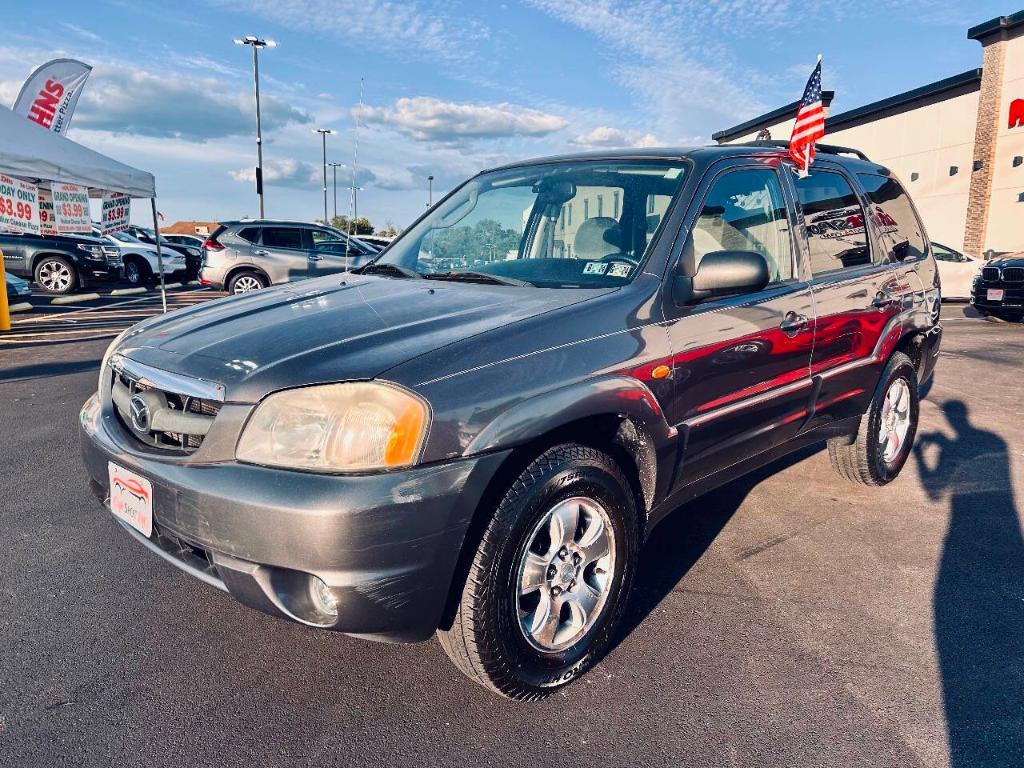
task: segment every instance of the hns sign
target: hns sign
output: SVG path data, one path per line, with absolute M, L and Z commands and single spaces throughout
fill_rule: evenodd
M 15 103 L 14 111 L 45 128 L 61 135 L 66 132 L 80 95 L 92 68 L 80 61 L 69 59 L 57 59 L 40 66 L 26 81 Z

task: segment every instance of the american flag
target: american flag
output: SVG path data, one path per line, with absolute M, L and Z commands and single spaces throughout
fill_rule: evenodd
M 802 170 L 802 174 L 806 175 L 807 171 L 815 156 L 814 143 L 825 135 L 825 117 L 821 92 L 821 56 L 819 56 L 817 63 L 808 81 L 800 103 L 790 141 L 789 154 Z

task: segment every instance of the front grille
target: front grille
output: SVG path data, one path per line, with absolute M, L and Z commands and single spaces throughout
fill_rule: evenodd
M 985 281 L 996 282 L 1000 279 L 1000 272 L 998 267 L 984 267 L 982 270 L 982 277 Z
M 221 402 L 155 388 L 151 383 L 122 369 L 113 368 L 111 387 L 114 409 L 122 425 L 134 438 L 151 447 L 193 454 L 202 444 L 209 427 L 221 408 Z M 141 430 L 131 412 L 133 398 L 137 395 L 143 395 L 143 402 L 159 405 L 148 409 L 162 414 L 151 413 L 147 421 L 153 422 L 153 429 Z
M 1006 282 L 1024 282 L 1024 267 L 1004 267 L 1002 270 L 1002 279 Z
M 108 266 L 119 267 L 123 266 L 123 258 L 119 248 L 103 247 L 102 249 Z

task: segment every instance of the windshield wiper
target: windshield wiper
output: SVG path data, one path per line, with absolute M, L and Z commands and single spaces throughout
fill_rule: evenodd
M 518 279 L 481 272 L 467 271 L 450 271 L 446 272 L 424 274 L 423 277 L 430 279 L 465 282 L 481 283 L 512 286 L 532 286 L 533 283 Z
M 360 274 L 386 274 L 399 277 L 410 278 L 422 278 L 423 275 L 412 269 L 391 263 L 373 262 L 357 269 L 351 271 Z

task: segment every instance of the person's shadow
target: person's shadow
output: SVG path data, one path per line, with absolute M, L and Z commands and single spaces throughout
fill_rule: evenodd
M 1013 494 L 1008 446 L 998 435 L 970 424 L 966 405 L 959 400 L 946 402 L 942 408 L 955 435 L 951 438 L 939 431 L 920 435 L 914 450 L 922 485 L 932 502 L 949 498 L 949 522 L 934 590 L 934 623 L 950 750 L 950 764 L 956 768 L 983 766 L 1024 766 L 1024 542 Z

